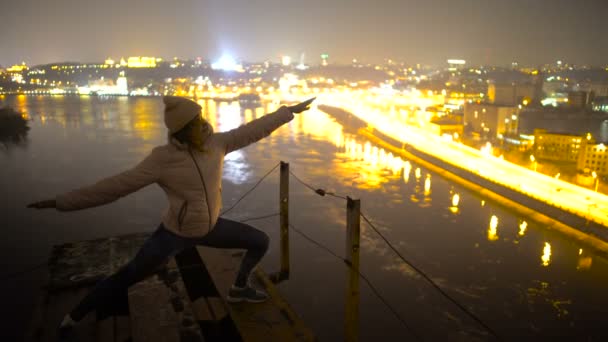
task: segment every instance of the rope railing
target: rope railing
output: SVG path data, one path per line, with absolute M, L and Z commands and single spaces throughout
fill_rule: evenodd
M 463 312 L 482 327 L 498 341 L 503 341 L 503 339 L 489 326 L 485 323 L 476 315 L 461 304 L 455 299 L 447 293 L 438 285 L 424 272 L 418 267 L 414 265 L 411 261 L 407 260 L 371 222 L 361 211 L 361 216 L 364 220 L 397 255 L 399 259 L 415 271 L 443 296 L 456 306 Z M 293 175 L 296 180 L 309 189 L 319 195 L 322 196 L 328 195 L 346 200 L 345 196 L 336 195 L 321 188 L 316 188 L 305 182 L 291 171 L 290 174 Z M 331 253 L 335 256 L 335 253 Z
M 404 257 L 376 227 L 371 222 L 362 212 L 360 215 L 364 220 L 397 255 L 401 261 L 410 267 L 431 285 L 431 286 L 463 312 L 482 327 L 498 341 L 504 340 L 488 325 L 476 315 L 460 303 L 446 292 L 438 285 L 422 270 Z M 289 174 L 301 184 L 316 194 L 323 197 L 327 195 L 336 198 L 347 200 L 347 196 L 339 195 L 321 188 L 314 187 L 297 176 L 293 171 L 289 170 Z M 416 337 L 418 337 L 407 323 L 398 314 L 396 310 L 389 305 L 377 291 L 368 278 L 364 276 L 357 270 L 355 270 L 370 287 L 370 288 L 408 330 Z M 276 169 L 279 164 L 277 164 L 258 181 L 255 183 L 253 187 L 244 193 L 231 208 L 223 213 L 230 211 L 257 187 L 271 173 Z M 313 242 L 318 246 L 344 262 L 349 268 L 353 269 L 347 260 L 339 256 L 326 247 L 321 247 L 322 245 L 309 237 L 305 237 L 308 241 Z M 290 228 L 304 237 L 303 233 L 290 224 Z
M 308 241 L 323 250 L 337 259 L 342 261 L 350 269 L 356 272 L 366 283 L 372 292 L 383 304 L 387 308 L 415 339 L 417 341 L 422 341 L 422 339 L 397 311 L 380 293 L 377 289 L 372 283 L 366 275 L 352 267 L 351 262 L 335 253 L 331 249 L 310 237 L 294 226 L 290 223 L 290 228 L 301 236 Z

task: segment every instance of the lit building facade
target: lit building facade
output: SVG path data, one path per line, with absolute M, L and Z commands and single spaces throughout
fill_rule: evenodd
M 156 67 L 157 58 L 153 57 L 129 57 L 127 61 L 127 67 L 130 68 L 152 68 Z
M 584 172 L 591 172 L 595 171 L 597 175 L 605 176 L 608 175 L 608 146 L 604 143 L 598 143 L 588 135 L 587 137 L 582 139 L 580 151 L 577 163 L 577 170 Z
M 515 84 L 511 83 L 507 84 L 502 84 L 490 83 L 488 86 L 488 101 L 493 104 L 511 106 L 530 103 L 536 95 L 536 88 L 534 84 Z
M 539 159 L 549 160 L 563 162 L 569 162 L 576 163 L 578 160 L 579 153 L 581 146 L 581 141 L 583 138 L 579 135 L 572 134 L 552 133 L 542 129 L 534 129 L 534 156 Z
M 516 134 L 518 127 L 518 107 L 512 106 L 504 106 L 492 104 L 476 103 L 465 103 L 464 110 L 464 124 L 467 130 L 491 138 L 496 138 L 501 139 L 506 135 Z

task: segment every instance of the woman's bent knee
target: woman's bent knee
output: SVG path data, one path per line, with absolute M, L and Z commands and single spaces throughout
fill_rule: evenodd
M 256 235 L 255 238 L 255 248 L 260 251 L 264 253 L 268 250 L 270 239 L 268 235 L 264 232 L 258 230 Z

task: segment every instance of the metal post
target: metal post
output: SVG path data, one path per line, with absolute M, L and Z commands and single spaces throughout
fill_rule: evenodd
M 280 214 L 280 239 L 281 237 L 280 246 L 280 271 L 269 275 L 270 279 L 275 283 L 278 283 L 289 278 L 290 262 L 289 255 L 290 257 L 289 246 L 289 164 L 282 161 L 280 163 L 280 190 L 279 194 Z
M 280 271 L 282 280 L 288 279 L 289 275 L 290 263 L 289 258 L 290 254 L 289 249 L 289 163 L 281 161 L 280 166 L 280 221 L 281 243 L 281 271 Z
M 347 220 L 346 253 L 346 260 L 351 264 L 348 273 L 348 280 L 346 296 L 345 319 L 345 326 L 344 341 L 358 341 L 359 323 L 359 255 L 360 233 L 360 200 L 354 200 L 347 196 Z

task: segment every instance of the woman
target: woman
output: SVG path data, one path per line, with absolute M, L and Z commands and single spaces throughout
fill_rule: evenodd
M 167 144 L 154 148 L 146 158 L 133 168 L 88 186 L 59 195 L 54 199 L 29 204 L 27 208 L 55 208 L 60 211 L 78 210 L 107 204 L 153 183 L 157 183 L 166 193 L 169 204 L 156 231 L 146 241 L 133 259 L 116 273 L 101 281 L 63 320 L 60 326 L 60 334 L 64 334 L 87 314 L 128 289 L 128 287 L 154 273 L 158 266 L 183 249 L 199 245 L 221 248 L 238 248 L 247 250 L 234 283 L 227 297 L 228 302 L 263 302 L 268 298 L 267 294 L 250 286 L 247 280 L 252 270 L 267 251 L 269 239 L 265 233 L 245 224 L 219 217 L 221 202 L 221 181 L 224 158 L 226 154 L 251 144 L 267 136 L 279 127 L 293 119 L 293 113 L 300 113 L 308 109 L 314 98 L 293 106 L 283 106 L 274 112 L 227 132 L 214 133 L 212 128 L 201 116 L 201 108 L 197 103 L 180 97 L 167 96 L 163 98 L 165 106 L 164 120 L 168 130 L 169 140 Z

